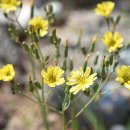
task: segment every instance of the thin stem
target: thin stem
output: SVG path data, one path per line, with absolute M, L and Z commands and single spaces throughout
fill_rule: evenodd
M 37 48 L 38 46 L 39 53 L 41 57 L 42 62 L 43 62 L 44 58 L 41 51 L 39 44 L 37 42 Z
M 62 114 L 62 120 L 63 126 L 63 130 L 66 130 L 65 119 L 65 111 L 63 109 Z
M 49 130 L 49 127 L 47 119 L 46 106 L 47 103 L 45 103 L 44 88 L 44 84 L 42 79 L 41 83 L 42 81 L 42 97 L 41 101 L 45 104 L 40 106 L 42 115 L 43 121 L 45 124 L 46 130 Z M 40 61 L 42 69 L 44 67 L 43 64 L 44 57 L 43 56 L 38 42 L 37 44 L 38 48 L 40 56 L 41 56 L 41 61 Z
M 22 31 L 24 31 L 24 29 L 21 25 L 16 15 L 17 14 L 14 14 L 16 22 Z
M 45 105 L 45 104 L 38 102 L 34 100 L 28 96 L 24 94 L 21 92 L 19 92 L 19 94 L 27 98 L 33 102 L 39 105 Z M 57 110 L 53 107 L 52 106 L 46 105 L 50 110 L 54 111 L 59 114 L 61 114 L 61 112 Z
M 43 85 L 42 90 L 42 98 L 43 102 L 45 105 L 41 106 L 41 108 L 42 116 L 43 116 L 46 129 L 47 130 L 49 130 L 49 127 L 47 119 L 46 107 L 44 94 L 44 88 L 43 79 L 42 81 L 42 87 Z
M 31 60 L 32 72 L 33 80 L 37 79 L 36 78 L 35 73 L 35 64 L 33 59 L 29 54 L 30 62 Z
M 67 128 L 69 124 L 83 112 L 90 104 L 91 102 L 92 104 L 92 102 L 97 96 L 100 91 L 108 79 L 110 74 L 108 74 L 104 82 L 102 84 L 102 79 L 101 79 L 98 90 L 97 91 L 94 95 L 85 105 L 74 117 L 74 118 L 67 123 L 66 128 Z

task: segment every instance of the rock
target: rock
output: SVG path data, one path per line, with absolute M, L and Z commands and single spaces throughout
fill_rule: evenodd
M 120 125 L 114 125 L 113 128 L 112 126 L 110 130 L 126 130 L 126 128 L 122 125 L 118 124 Z
M 130 60 L 127 59 L 130 59 L 130 49 L 127 49 L 123 51 L 120 55 L 120 60 L 121 64 L 130 65 Z
M 130 94 L 128 90 L 125 88 L 121 87 L 117 89 L 105 94 L 106 95 L 103 95 L 99 101 L 99 110 L 101 118 L 105 123 L 106 127 L 109 128 L 114 125 L 117 124 L 125 124 L 128 122 L 130 115 L 129 117 L 130 112 L 129 109 L 130 111 L 130 103 L 129 105 Z M 109 90 L 114 87 L 118 86 L 117 83 L 112 82 L 108 81 L 110 82 L 106 84 L 105 88 L 107 88 L 107 90 L 105 91 Z
M 19 53 L 18 46 L 13 43 L 10 38 L 7 32 L 7 27 L 3 26 L 0 26 L 0 64 L 3 64 L 8 62 L 9 63 L 15 64 L 18 60 L 19 59 L 19 55 L 18 55 Z

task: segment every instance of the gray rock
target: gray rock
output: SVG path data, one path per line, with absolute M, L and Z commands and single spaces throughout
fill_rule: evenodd
M 14 64 L 18 61 L 19 57 L 18 58 L 19 54 L 18 56 L 19 53 L 18 46 L 15 45 L 11 40 L 8 34 L 7 33 L 7 27 L 3 26 L 0 26 L 0 64 L 6 63 L 6 62 Z
M 112 125 L 117 124 L 124 124 L 128 122 L 130 115 L 129 117 L 130 110 L 129 112 L 130 108 L 129 100 L 130 98 L 130 94 L 128 90 L 125 88 L 121 87 L 117 89 L 105 94 L 105 95 L 102 96 L 99 102 L 99 111 L 103 120 L 104 121 L 106 126 L 108 127 L 106 128 L 110 128 Z M 103 91 L 111 90 L 110 89 L 117 86 L 118 88 L 118 84 L 114 82 L 108 82 L 110 83 L 106 84 L 105 88 L 107 88 L 108 89 Z
M 126 128 L 122 125 L 118 124 L 120 125 L 115 125 L 109 130 L 126 130 Z

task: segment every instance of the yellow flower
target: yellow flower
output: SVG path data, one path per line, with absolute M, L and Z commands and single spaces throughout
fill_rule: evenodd
M 130 66 L 123 65 L 122 67 L 117 69 L 117 76 L 116 81 L 121 82 L 124 86 L 130 90 Z
M 115 49 L 121 48 L 123 46 L 122 41 L 123 43 L 123 38 L 121 36 L 118 32 L 116 32 L 113 34 L 110 32 L 108 32 L 105 34 L 104 35 L 102 38 L 102 42 L 107 46 L 108 46 L 108 50 L 109 52 L 113 52 L 117 50 Z
M 56 66 L 49 66 L 46 72 L 44 69 L 41 71 L 41 74 L 43 78 L 44 83 L 51 87 L 55 87 L 56 85 L 60 85 L 64 83 L 65 82 L 64 78 L 61 78 L 61 76 L 62 76 L 64 72 L 60 67 Z
M 70 89 L 70 93 L 73 93 L 74 95 L 77 94 L 80 90 L 85 91 L 85 89 L 89 88 L 93 83 L 93 81 L 97 79 L 96 75 L 97 75 L 96 73 L 92 74 L 91 73 L 91 68 L 89 67 L 87 67 L 84 73 L 82 66 L 80 69 L 76 71 L 73 71 L 69 74 L 71 75 L 67 78 L 68 80 L 67 85 L 72 86 L 74 86 Z
M 8 13 L 12 11 L 16 11 L 17 10 L 17 6 L 20 6 L 21 4 L 21 0 L 0 0 L 0 8 L 4 13 Z
M 29 23 L 30 26 L 32 31 L 36 33 L 41 37 L 45 36 L 47 34 L 48 30 L 48 21 L 43 19 L 40 15 L 39 17 L 36 17 L 30 20 Z
M 0 69 L 0 80 L 6 81 L 10 81 L 13 80 L 14 76 L 15 76 L 15 72 L 12 64 L 6 64 L 8 65 L 4 66 Z
M 97 7 L 95 8 L 95 12 L 99 15 L 106 17 L 108 17 L 111 13 L 114 8 L 115 4 L 115 3 L 110 1 L 107 1 L 97 4 Z

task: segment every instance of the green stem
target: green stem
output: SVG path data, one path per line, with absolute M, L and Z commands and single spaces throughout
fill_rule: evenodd
M 24 29 L 18 20 L 17 16 L 14 14 L 17 25 L 19 26 L 22 31 L 24 31 Z
M 63 130 L 66 130 L 65 119 L 65 111 L 63 109 L 62 114 L 62 120 L 63 126 Z
M 27 98 L 33 102 L 39 105 L 45 105 L 45 104 L 38 102 L 26 95 L 21 92 L 19 92 L 19 94 Z M 61 114 L 61 112 L 57 110 L 53 107 L 48 105 L 46 105 L 49 109 L 59 114 Z
M 41 108 L 42 116 L 43 116 L 46 129 L 47 130 L 49 130 L 49 127 L 47 119 L 46 107 L 46 103 L 45 105 L 42 105 Z M 43 103 L 45 103 L 44 90 L 44 85 L 42 80 L 42 87 L 43 85 L 42 90 L 42 97 Z
M 32 70 L 33 81 L 34 80 L 36 79 L 35 72 L 35 64 L 33 59 L 30 54 L 29 57 L 31 62 Z
M 44 124 L 45 124 L 46 130 L 49 130 L 49 127 L 47 119 L 46 106 L 47 103 L 45 101 L 44 88 L 44 84 L 42 79 L 41 83 L 42 81 L 42 99 L 41 100 L 44 104 L 45 105 L 40 105 L 42 116 Z M 39 44 L 38 42 L 37 44 L 38 48 L 40 56 L 41 56 L 41 59 L 40 64 L 41 62 L 41 67 L 44 68 L 44 64 L 43 66 L 44 60 L 43 62 L 44 58 L 41 51 Z

